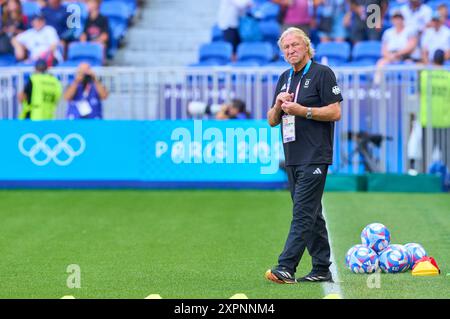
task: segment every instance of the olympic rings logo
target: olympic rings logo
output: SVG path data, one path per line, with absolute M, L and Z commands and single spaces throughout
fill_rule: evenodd
M 34 164 L 38 166 L 46 166 L 52 159 L 54 163 L 59 166 L 68 166 L 75 158 L 83 153 L 85 149 L 85 140 L 81 135 L 74 133 L 68 135 L 63 139 L 58 135 L 53 133 L 45 135 L 41 140 L 37 135 L 30 133 L 24 135 L 19 139 L 18 146 L 20 152 L 25 156 L 29 157 Z M 71 146 L 75 143 L 77 143 L 75 147 Z

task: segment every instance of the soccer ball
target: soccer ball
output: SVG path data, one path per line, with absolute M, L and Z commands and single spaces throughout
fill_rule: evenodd
M 357 244 L 357 245 L 352 246 L 347 252 L 345 256 L 345 263 L 346 267 L 349 267 L 350 256 L 351 256 L 353 252 L 361 247 L 368 247 L 366 246 L 361 244 Z
M 373 223 L 368 225 L 362 230 L 361 234 L 361 238 L 362 244 L 366 245 L 372 249 L 377 253 L 378 253 L 385 249 L 389 245 L 390 241 L 390 233 L 388 229 L 384 225 L 380 223 Z
M 427 256 L 427 254 L 425 250 L 420 244 L 414 243 L 408 243 L 403 246 L 408 250 L 411 259 L 410 264 L 410 268 L 412 268 L 417 261 L 423 257 Z
M 356 245 L 349 249 L 348 263 L 347 267 L 354 273 L 371 273 L 375 272 L 378 268 L 379 263 L 378 256 L 374 250 L 368 247 L 361 245 Z
M 411 257 L 407 249 L 403 245 L 393 244 L 394 245 L 389 245 L 386 249 L 381 252 L 379 256 L 379 265 L 381 269 L 385 272 L 390 273 L 396 273 L 405 271 L 409 269 Z

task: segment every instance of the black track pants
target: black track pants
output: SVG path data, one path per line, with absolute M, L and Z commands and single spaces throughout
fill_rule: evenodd
M 278 264 L 295 273 L 306 247 L 312 258 L 312 262 L 313 270 L 320 271 L 327 271 L 330 265 L 330 248 L 326 226 L 322 211 L 322 207 L 321 202 L 325 184 L 328 167 L 326 164 L 307 164 L 309 165 L 291 166 L 286 166 L 293 205 L 293 217 L 287 240 L 283 251 L 279 257 Z

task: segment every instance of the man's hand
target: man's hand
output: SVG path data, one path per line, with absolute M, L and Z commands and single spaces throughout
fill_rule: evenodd
M 78 71 L 75 78 L 75 82 L 77 83 L 81 83 L 83 80 L 85 74 L 83 73 L 85 72 L 79 71 Z
M 282 104 L 281 107 L 284 112 L 289 115 L 297 115 L 297 116 L 301 115 L 301 111 L 304 107 L 297 103 L 288 101 Z
M 280 93 L 279 93 L 276 99 L 276 105 L 277 107 L 281 107 L 282 104 L 286 102 L 290 102 L 293 101 L 294 97 L 294 94 L 292 93 L 282 92 Z

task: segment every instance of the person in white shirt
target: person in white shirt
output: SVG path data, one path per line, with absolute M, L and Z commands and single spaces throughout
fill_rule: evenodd
M 397 11 L 392 15 L 392 22 L 393 26 L 384 32 L 381 42 L 382 42 L 382 57 L 376 65 L 381 66 L 394 62 L 402 61 L 413 58 L 415 57 L 412 56 L 416 49 L 418 44 L 418 37 L 414 30 L 406 27 L 405 25 L 403 16 L 401 12 Z
M 429 64 L 433 59 L 435 52 L 440 49 L 445 53 L 445 59 L 450 59 L 450 29 L 443 24 L 438 13 L 435 13 L 430 24 L 430 27 L 426 29 L 422 36 L 421 40 L 422 56 L 422 63 Z
M 374 83 L 379 85 L 381 78 L 381 68 L 388 64 L 404 61 L 413 60 L 420 60 L 420 53 L 418 50 L 418 37 L 416 32 L 409 28 L 405 27 L 404 18 L 400 10 L 392 13 L 391 21 L 393 26 L 384 32 L 381 40 L 382 48 L 382 58 L 377 63 L 377 71 L 374 78 Z M 416 58 L 416 51 L 418 55 Z
M 246 8 L 250 7 L 254 2 L 251 0 L 221 0 L 218 13 L 218 19 L 217 24 L 219 28 L 223 31 L 223 36 L 225 41 L 231 43 L 233 47 L 233 52 L 235 53 L 240 40 L 238 29 L 239 25 L 239 17 L 244 14 Z
M 62 60 L 60 53 L 57 49 L 60 40 L 56 31 L 53 27 L 46 25 L 45 18 L 40 14 L 33 16 L 31 28 L 13 38 L 11 42 L 14 48 L 16 59 L 20 61 L 27 59 L 31 62 L 42 58 L 48 61 L 52 59 L 53 57 L 60 61 Z
M 423 32 L 431 20 L 432 14 L 432 9 L 427 5 L 422 3 L 422 0 L 409 0 L 409 4 L 406 4 L 400 7 L 400 10 L 404 18 L 405 22 L 405 26 L 415 30 L 415 31 L 419 33 Z

